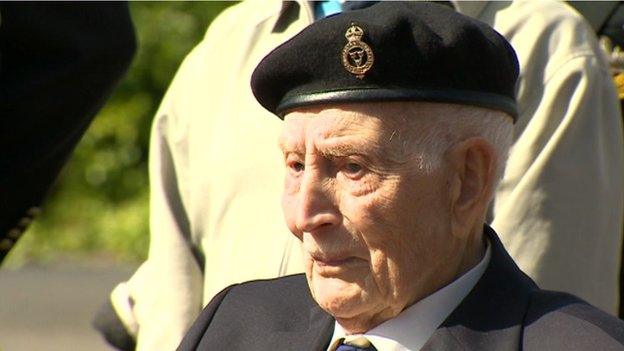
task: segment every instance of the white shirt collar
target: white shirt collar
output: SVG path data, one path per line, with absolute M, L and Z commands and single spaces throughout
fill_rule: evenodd
M 453 282 L 409 307 L 394 318 L 383 323 L 363 334 L 379 351 L 415 351 L 420 349 L 433 334 L 438 327 L 469 293 L 479 280 L 485 271 L 489 263 L 491 255 L 491 248 L 488 240 L 485 255 L 478 264 Z M 347 332 L 335 321 L 334 332 L 328 350 L 333 350 L 339 339 L 344 338 Z

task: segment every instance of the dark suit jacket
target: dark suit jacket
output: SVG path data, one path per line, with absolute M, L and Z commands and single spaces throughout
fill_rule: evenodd
M 32 220 L 40 211 L 38 206 L 91 121 L 129 65 L 136 47 L 134 30 L 126 3 L 76 2 L 67 3 L 47 2 L 0 2 L 0 254 L 0 263 Z
M 422 350 L 624 350 L 624 323 L 571 295 L 539 289 L 534 282 L 519 269 L 505 250 L 492 229 L 486 227 L 485 231 L 492 245 L 492 257 L 488 267 L 476 286 L 435 332 Z M 214 298 L 197 319 L 180 346 L 178 350 L 325 350 L 333 333 L 334 319 L 320 308 L 311 297 L 304 274 L 270 280 L 254 281 L 228 287 Z

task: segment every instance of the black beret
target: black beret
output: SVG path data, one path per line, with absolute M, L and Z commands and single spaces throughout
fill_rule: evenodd
M 471 105 L 503 111 L 516 119 L 515 85 L 518 74 L 518 62 L 513 48 L 502 36 L 486 24 L 456 12 L 449 7 L 427 2 L 382 2 L 367 8 L 334 15 L 313 23 L 290 40 L 276 48 L 261 61 L 253 73 L 251 82 L 253 93 L 262 106 L 281 117 L 288 111 L 298 107 L 350 102 L 381 101 L 420 101 L 443 102 Z

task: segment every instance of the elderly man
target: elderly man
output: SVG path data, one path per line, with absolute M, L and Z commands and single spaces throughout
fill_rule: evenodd
M 200 316 L 181 345 L 180 350 L 419 350 L 490 349 L 495 350 L 620 349 L 624 348 L 624 323 L 570 295 L 544 291 L 518 269 L 491 228 L 483 225 L 496 183 L 502 172 L 512 136 L 512 124 L 517 115 L 513 91 L 518 72 L 516 54 L 504 38 L 484 24 L 432 3 L 381 3 L 366 9 L 334 16 L 315 23 L 268 55 L 258 66 L 251 80 L 255 96 L 265 108 L 285 119 L 280 143 L 287 171 L 282 203 L 288 228 L 303 243 L 305 274 L 230 286 L 215 297 Z

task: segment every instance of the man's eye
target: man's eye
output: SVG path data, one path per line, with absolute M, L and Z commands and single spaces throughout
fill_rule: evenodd
M 300 162 L 290 162 L 289 164 L 289 168 L 293 171 L 297 173 L 300 172 L 302 172 L 305 168 L 304 164 Z
M 349 162 L 344 165 L 344 172 L 345 172 L 350 175 L 356 175 L 362 171 L 363 169 L 363 167 L 359 164 L 353 162 Z

